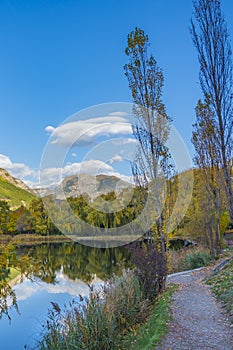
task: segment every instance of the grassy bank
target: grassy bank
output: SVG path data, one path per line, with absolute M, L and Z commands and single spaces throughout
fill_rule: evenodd
M 6 200 L 11 208 L 17 208 L 19 207 L 23 204 L 29 205 L 29 204 L 32 200 L 36 198 L 36 196 L 30 192 L 26 191 L 26 190 L 15 185 L 9 181 L 1 176 L 0 177 L 0 197 L 2 200 Z M 12 179 L 10 175 L 7 172 L 7 177 L 8 175 L 10 179 Z
M 153 350 L 164 337 L 167 333 L 168 329 L 168 322 L 171 318 L 169 310 L 170 305 L 172 300 L 172 296 L 177 287 L 175 285 L 170 287 L 160 296 L 152 307 L 150 314 L 145 323 L 133 332 L 131 332 L 122 339 L 122 345 L 121 349 L 144 350 Z
M 64 242 L 72 242 L 72 240 L 66 236 L 64 235 L 52 235 L 44 236 L 46 235 L 28 234 L 19 234 L 14 236 L 8 235 L 2 235 L 4 234 L 0 235 L 0 244 L 6 244 L 11 243 L 17 245 L 34 245 L 44 243 L 50 243 L 57 242 L 55 243 Z
M 211 285 L 212 289 L 216 296 L 218 300 L 220 300 L 223 304 L 227 311 L 232 322 L 233 324 L 233 258 L 231 258 L 231 259 L 228 264 L 227 264 L 220 269 L 215 275 L 211 277 L 207 280 L 207 284 Z
M 10 282 L 11 281 L 21 274 L 21 271 L 19 269 L 13 268 L 11 266 L 10 271 L 10 273 L 6 281 L 6 282 Z
M 79 243 L 88 245 L 89 243 L 92 247 L 94 241 L 97 246 L 103 247 L 105 246 L 107 247 L 109 241 L 112 245 L 115 242 L 122 245 L 135 240 L 139 237 L 137 236 L 128 235 L 122 236 L 96 236 L 80 237 L 69 235 L 42 235 L 31 233 L 33 234 L 19 234 L 15 235 L 3 234 L 0 235 L 0 244 L 5 244 L 10 243 L 23 245 L 27 245 L 54 242 L 72 242 L 76 241 Z
M 149 308 L 149 301 L 145 300 L 139 281 L 135 274 L 131 271 L 125 271 L 121 277 L 114 277 L 106 284 L 98 290 L 90 289 L 89 297 L 85 299 L 81 297 L 71 304 L 62 309 L 57 304 L 53 304 L 53 309 L 49 311 L 49 315 L 43 332 L 41 341 L 37 345 L 37 349 L 43 350 L 47 349 L 54 350 L 87 349 L 91 350 L 100 349 L 110 350 L 118 349 L 122 335 L 127 331 L 133 327 L 146 319 Z

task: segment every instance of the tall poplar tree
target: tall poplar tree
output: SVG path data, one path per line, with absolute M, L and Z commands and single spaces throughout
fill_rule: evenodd
M 194 15 L 191 21 L 190 31 L 194 45 L 197 51 L 200 68 L 199 78 L 204 100 L 212 114 L 212 123 L 214 127 L 209 127 L 205 137 L 209 137 L 209 145 L 215 139 L 215 153 L 212 148 L 206 148 L 205 153 L 206 161 L 208 157 L 214 158 L 213 162 L 221 168 L 223 173 L 223 181 L 230 218 L 233 224 L 233 207 L 232 168 L 233 146 L 233 87 L 232 64 L 232 54 L 227 26 L 221 8 L 221 4 L 220 0 L 193 0 L 194 10 Z M 199 132 L 203 130 L 203 125 L 207 125 L 204 120 L 207 117 L 202 113 L 203 123 L 199 123 Z M 196 147 L 196 157 L 202 156 Z M 216 186 L 220 189 L 220 183 Z M 198 130 L 194 130 L 195 134 Z
M 224 204 L 223 177 L 224 179 L 221 163 L 221 154 L 219 146 L 218 147 L 219 134 L 215 119 L 215 114 L 208 98 L 203 102 L 199 100 L 196 110 L 196 122 L 193 126 L 192 142 L 195 149 L 195 154 L 194 161 L 199 170 L 200 176 L 200 181 L 203 182 L 205 190 L 202 205 L 205 212 L 205 224 L 202 229 L 208 231 L 209 241 L 209 245 L 213 255 L 216 256 L 221 252 L 221 241 L 220 226 L 221 216 L 224 210 Z
M 135 137 L 138 142 L 138 147 L 136 159 L 133 168 L 133 174 L 137 185 L 142 186 L 149 186 L 153 182 L 152 190 L 156 205 L 154 209 L 156 216 L 155 225 L 153 225 L 152 230 L 160 239 L 162 250 L 165 253 L 166 234 L 167 222 L 163 193 L 161 193 L 161 184 L 162 172 L 165 182 L 171 169 L 170 154 L 166 144 L 169 133 L 171 120 L 167 114 L 165 108 L 162 98 L 164 79 L 163 73 L 152 55 L 148 55 L 149 39 L 142 29 L 137 28 L 128 35 L 128 45 L 125 51 L 129 61 L 124 67 L 126 77 L 127 77 L 134 104 L 133 110 L 135 118 L 135 123 L 133 130 Z

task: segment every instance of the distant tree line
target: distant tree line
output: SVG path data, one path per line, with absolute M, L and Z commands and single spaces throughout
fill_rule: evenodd
M 104 228 L 106 229 L 119 227 L 131 222 L 138 216 L 143 208 L 146 197 L 146 189 L 138 189 L 140 188 L 134 190 L 133 195 L 124 209 L 118 210 L 111 212 L 103 211 L 103 206 L 108 207 L 109 203 L 114 201 L 117 197 L 114 191 L 107 194 L 102 194 L 93 201 L 92 205 L 88 204 L 87 198 L 84 196 L 70 197 L 67 200 L 74 214 L 83 222 L 90 224 L 92 232 L 87 233 L 91 235 L 95 233 L 95 228 Z M 22 206 L 14 210 L 11 209 L 6 201 L 0 201 L 0 234 L 9 234 L 28 233 L 44 235 L 49 235 L 60 234 L 59 230 L 54 224 L 49 216 L 43 201 L 40 197 L 39 199 L 34 199 L 28 207 Z M 64 212 L 62 209 L 64 202 L 60 201 L 60 210 L 57 210 L 57 206 L 53 206 L 56 211 L 56 223 L 62 223 L 62 227 L 64 227 L 67 234 L 78 234 L 83 235 L 82 224 L 77 229 L 77 224 L 73 224 L 71 219 L 68 217 L 64 217 Z M 48 196 L 46 200 L 52 203 L 54 199 Z M 123 196 L 126 197 L 127 190 L 125 190 Z M 129 191 L 129 196 L 131 196 L 131 191 Z
M 28 207 L 22 205 L 18 208 L 14 210 L 10 209 L 9 204 L 5 201 L 0 201 L 0 234 L 7 234 L 30 233 L 36 233 L 44 235 L 51 234 L 55 234 L 59 233 L 57 229 L 53 224 L 49 218 L 44 206 L 42 199 L 38 198 L 39 199 L 34 199 Z

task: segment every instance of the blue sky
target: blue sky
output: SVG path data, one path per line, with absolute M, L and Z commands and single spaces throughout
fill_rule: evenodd
M 198 66 L 196 53 L 191 41 L 188 27 L 192 11 L 192 0 L 134 0 L 126 1 L 98 0 L 54 0 L 46 1 L 0 0 L 0 116 L 1 126 L 0 149 L 0 165 L 6 168 L 14 175 L 27 180 L 35 180 L 43 151 L 51 131 L 48 126 L 56 128 L 68 117 L 81 110 L 97 104 L 113 102 L 132 102 L 123 66 L 127 61 L 124 51 L 128 33 L 138 25 L 149 35 L 151 51 L 165 74 L 164 99 L 168 114 L 172 117 L 174 125 L 180 133 L 192 155 L 192 148 L 190 140 L 196 102 L 201 96 L 198 81 Z M 222 6 L 230 33 L 233 34 L 233 2 L 229 0 L 222 0 Z

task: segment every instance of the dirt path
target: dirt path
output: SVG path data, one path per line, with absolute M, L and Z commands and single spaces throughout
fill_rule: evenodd
M 179 286 L 173 297 L 171 308 L 173 320 L 169 323 L 169 331 L 163 342 L 156 350 L 233 350 L 233 330 L 223 310 L 211 292 L 209 287 L 202 281 L 210 272 L 208 268 L 192 272 L 186 272 L 181 274 L 177 274 L 169 277 L 168 282 L 177 283 Z

